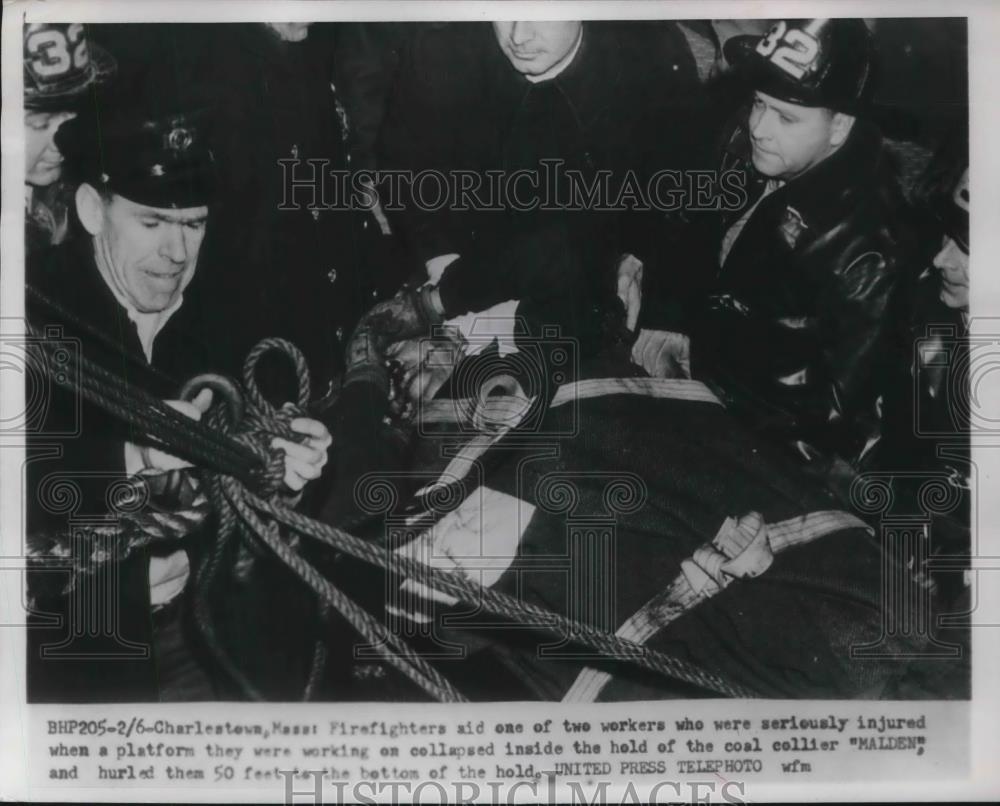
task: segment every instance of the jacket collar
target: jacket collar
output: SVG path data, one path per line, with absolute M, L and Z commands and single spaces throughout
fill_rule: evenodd
M 573 108 L 581 125 L 589 125 L 606 109 L 616 101 L 623 68 L 619 42 L 614 36 L 596 26 L 584 23 L 581 43 L 575 59 L 553 80 Z
M 838 151 L 799 177 L 787 183 L 787 205 L 798 212 L 807 227 L 820 231 L 827 230 L 843 219 L 855 202 L 856 188 L 872 186 L 882 159 L 881 136 L 875 127 L 857 119 L 848 139 Z
M 536 76 L 528 75 L 525 76 L 529 83 L 535 84 L 554 79 L 566 70 L 576 59 L 579 53 L 581 47 L 583 36 L 582 26 L 571 50 L 558 62 L 541 75 Z
M 803 174 L 789 181 L 773 195 L 772 205 L 781 205 L 782 217 L 794 229 L 820 231 L 828 230 L 844 218 L 856 202 L 856 189 L 871 185 L 882 166 L 882 148 L 880 131 L 874 126 L 858 118 L 845 144 L 836 152 Z M 763 185 L 766 180 L 753 166 L 750 156 L 750 142 L 746 127 L 743 123 L 737 128 L 727 147 L 728 154 L 742 164 L 755 188 Z
M 617 99 L 623 66 L 620 44 L 612 33 L 585 22 L 580 43 L 572 61 L 554 77 L 534 84 L 514 69 L 494 41 L 493 49 L 498 57 L 497 68 L 507 76 L 504 82 L 518 89 L 522 98 L 529 92 L 553 86 L 564 96 L 571 107 L 581 127 L 588 126 Z
M 51 279 L 59 284 L 58 291 L 50 289 L 57 300 L 62 300 L 65 307 L 95 328 L 120 341 L 123 349 L 144 363 L 151 363 L 152 344 L 156 336 L 182 308 L 183 296 L 169 309 L 157 315 L 141 314 L 111 287 L 98 268 L 91 237 L 78 236 L 51 250 L 52 257 L 59 260 L 61 270 L 58 276 Z M 148 338 L 144 345 L 143 334 Z

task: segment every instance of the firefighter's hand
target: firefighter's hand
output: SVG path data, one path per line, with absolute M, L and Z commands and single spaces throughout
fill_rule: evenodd
M 308 482 L 319 477 L 328 460 L 328 450 L 332 441 L 332 437 L 327 428 L 319 421 L 308 418 L 295 418 L 289 423 L 292 430 L 306 437 L 300 442 L 292 441 L 277 437 L 272 440 L 270 447 L 284 451 L 284 484 L 295 493 L 302 490 Z
M 139 448 L 144 468 L 157 472 L 191 467 L 190 463 L 180 458 L 156 448 L 143 446 Z M 164 402 L 170 407 L 193 420 L 199 421 L 204 413 L 208 411 L 212 404 L 213 396 L 212 389 L 204 388 L 192 401 L 178 400 L 169 400 Z
M 642 299 L 643 263 L 633 255 L 627 254 L 620 259 L 617 269 L 617 294 L 626 308 L 626 326 L 630 331 L 634 331 L 637 325 Z
M 690 341 L 688 336 L 678 332 L 642 329 L 632 348 L 632 361 L 644 369 L 653 378 L 690 379 L 691 375 L 690 352 Z

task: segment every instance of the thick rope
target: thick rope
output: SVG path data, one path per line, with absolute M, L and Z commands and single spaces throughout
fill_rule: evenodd
M 132 426 L 156 444 L 199 465 L 217 469 L 252 483 L 258 456 L 253 450 L 243 446 L 166 405 L 162 400 L 125 381 L 84 356 L 49 343 L 36 327 L 28 323 L 28 330 L 45 352 L 44 370 L 56 384 L 75 392 L 121 421 Z M 62 353 L 63 359 L 57 360 L 57 353 Z
M 246 488 L 231 476 L 211 474 L 209 490 L 220 519 L 220 539 L 206 566 L 198 587 L 202 593 L 198 621 L 220 661 L 249 696 L 258 695 L 224 654 L 212 628 L 207 609 L 207 593 L 219 569 L 224 545 L 228 543 L 235 531 L 235 512 L 247 527 L 247 532 L 261 542 L 318 595 L 322 604 L 332 606 L 353 626 L 384 659 L 423 688 L 430 695 L 441 702 L 461 702 L 466 700 L 426 660 L 416 654 L 396 635 L 347 596 L 297 553 L 294 545 L 282 539 L 276 522 L 265 524 L 245 502 Z M 276 434 L 291 439 L 298 437 L 290 428 L 290 420 L 303 414 L 308 402 L 310 389 L 308 368 L 300 352 L 286 340 L 266 339 L 259 343 L 248 356 L 244 368 L 244 379 L 248 406 L 237 437 L 258 450 Z M 256 384 L 255 371 L 257 362 L 267 351 L 285 352 L 295 363 L 299 379 L 298 400 L 277 410 L 260 394 Z M 283 476 L 283 463 L 280 450 L 270 454 L 265 480 L 268 494 L 273 502 L 278 500 Z M 317 646 L 304 692 L 306 698 L 313 696 L 321 676 L 325 653 Z M 212 425 L 225 432 L 233 425 L 217 417 Z M 242 541 L 237 548 L 244 549 L 247 544 Z M 238 557 L 237 568 L 242 564 Z
M 166 373 L 150 364 L 144 357 L 124 349 L 121 341 L 110 336 L 99 328 L 71 312 L 31 284 L 26 282 L 25 287 L 26 294 L 58 317 L 57 325 L 68 324 L 98 341 L 138 369 L 172 386 L 177 386 L 177 381 Z
M 304 702 L 315 700 L 329 656 L 329 649 L 327 641 L 323 640 L 316 641 L 308 675 L 302 698 Z M 321 602 L 318 616 L 319 622 L 323 625 L 328 625 L 333 609 L 327 602 Z
M 407 577 L 513 621 L 560 633 L 615 660 L 624 660 L 660 674 L 732 697 L 754 697 L 754 693 L 732 684 L 703 669 L 482 586 L 462 576 L 401 557 L 251 492 L 236 481 L 250 482 L 262 495 L 273 499 L 281 486 L 283 464 L 281 453 L 263 448 L 274 434 L 295 438 L 288 425 L 293 417 L 302 415 L 308 402 L 309 381 L 304 359 L 295 347 L 282 339 L 267 339 L 250 353 L 243 369 L 250 406 L 237 434 L 229 434 L 234 425 L 216 414 L 207 426 L 181 415 L 156 398 L 119 379 L 81 355 L 66 361 L 78 372 L 60 373 L 46 364 L 46 371 L 61 385 L 79 390 L 84 397 L 118 418 L 152 435 L 167 449 L 215 470 L 207 477 L 209 494 L 219 511 L 219 535 L 216 546 L 196 578 L 199 594 L 195 617 L 222 664 L 252 698 L 255 690 L 220 649 L 207 608 L 207 593 L 220 569 L 223 552 L 236 532 L 236 513 L 255 535 L 325 601 L 334 606 L 383 656 L 437 699 L 461 702 L 462 696 L 421 657 L 409 651 L 397 636 L 344 595 L 280 538 L 275 523 L 265 525 L 253 510 L 262 512 L 295 531 L 400 576 Z M 257 359 L 268 350 L 280 350 L 294 358 L 300 381 L 298 403 L 275 410 L 258 392 L 253 374 Z
M 310 564 L 280 539 L 276 522 L 264 524 L 246 503 L 245 496 L 250 494 L 233 479 L 224 479 L 223 484 L 224 492 L 229 503 L 257 536 L 297 575 L 321 597 L 335 607 L 384 659 L 413 680 L 440 702 L 466 702 L 465 698 L 435 669 L 420 655 L 412 652 L 400 638 L 336 587 Z
M 691 663 L 674 658 L 634 642 L 596 629 L 591 626 L 519 600 L 481 585 L 457 573 L 434 568 L 409 558 L 400 556 L 339 530 L 247 492 L 245 496 L 250 505 L 274 519 L 310 538 L 395 574 L 448 594 L 464 602 L 480 606 L 494 614 L 525 625 L 539 627 L 568 637 L 575 642 L 590 647 L 610 659 L 626 661 L 668 677 L 680 680 L 731 697 L 753 698 L 758 695 L 744 687 L 731 683 Z
M 224 500 L 221 477 L 213 474 L 208 477 L 206 481 L 218 520 L 216 540 L 196 573 L 193 600 L 193 612 L 195 623 L 206 645 L 218 664 L 229 676 L 247 698 L 253 701 L 264 701 L 264 697 L 226 653 L 216 632 L 210 604 L 209 596 L 216 582 L 228 549 L 237 533 L 237 519 L 231 507 L 219 506 Z

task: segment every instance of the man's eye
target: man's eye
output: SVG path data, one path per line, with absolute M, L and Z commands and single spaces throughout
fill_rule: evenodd
M 28 119 L 28 126 L 32 129 L 36 131 L 45 131 L 48 126 L 48 121 L 43 119 Z
M 789 124 L 794 122 L 793 118 L 786 116 L 788 115 L 779 114 L 779 118 L 783 124 Z
M 192 231 L 199 232 L 203 230 L 205 226 L 205 220 L 196 220 L 194 221 L 189 221 L 185 223 L 185 226 Z
M 154 229 L 158 227 L 160 223 L 158 219 L 141 219 L 141 223 L 145 228 L 150 229 Z

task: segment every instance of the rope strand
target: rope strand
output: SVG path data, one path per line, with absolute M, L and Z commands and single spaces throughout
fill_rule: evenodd
M 206 467 L 204 480 L 218 519 L 217 538 L 195 578 L 195 620 L 218 662 L 251 700 L 263 697 L 226 654 L 213 627 L 208 597 L 222 567 L 222 558 L 237 535 L 239 522 L 319 596 L 321 601 L 335 607 L 387 662 L 403 673 L 437 700 L 461 703 L 465 698 L 423 657 L 411 651 L 400 638 L 331 583 L 280 536 L 279 524 L 339 551 L 520 624 L 557 633 L 609 657 L 731 697 L 755 697 L 752 692 L 699 667 L 475 583 L 464 576 L 400 556 L 288 508 L 277 500 L 283 477 L 282 452 L 266 449 L 274 435 L 295 438 L 288 425 L 293 417 L 304 415 L 309 399 L 309 373 L 301 353 L 286 340 L 268 338 L 251 351 L 243 368 L 248 403 L 242 423 L 233 423 L 217 405 L 203 424 L 186 417 L 148 393 L 118 378 L 81 355 L 45 362 L 45 371 L 61 386 L 73 389 L 116 418 L 131 425 L 171 452 Z M 257 390 L 254 374 L 257 359 L 271 349 L 286 353 L 295 362 L 299 380 L 298 400 L 277 410 Z M 45 344 L 37 329 L 29 323 L 29 332 Z M 307 696 L 316 688 L 312 675 L 306 689 Z M 265 524 L 258 513 L 266 514 L 272 522 Z M 59 372 L 56 366 L 77 371 Z
M 466 603 L 480 606 L 492 613 L 528 626 L 535 626 L 564 635 L 613 659 L 626 661 L 655 672 L 731 697 L 753 698 L 758 695 L 744 687 L 733 684 L 691 663 L 674 658 L 623 638 L 603 632 L 583 623 L 524 602 L 486 587 L 453 572 L 437 569 L 412 559 L 393 554 L 340 530 L 264 500 L 248 492 L 246 497 L 250 504 L 274 519 L 317 541 L 402 577 L 408 577 L 419 583 L 450 595 Z

